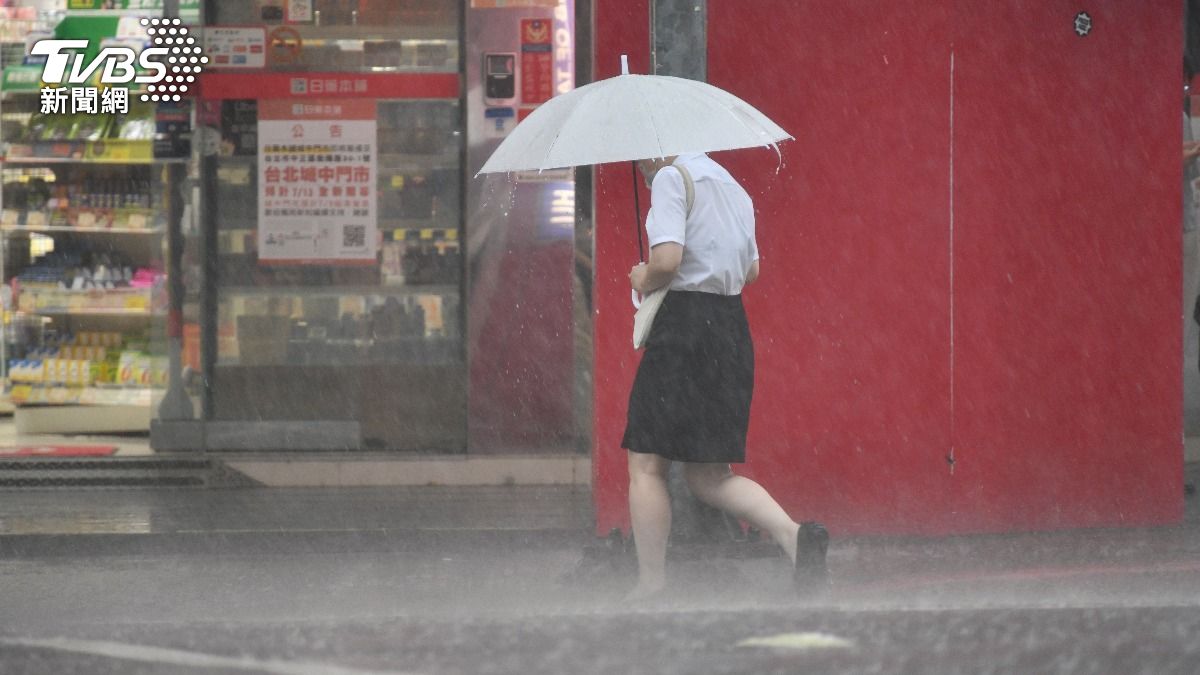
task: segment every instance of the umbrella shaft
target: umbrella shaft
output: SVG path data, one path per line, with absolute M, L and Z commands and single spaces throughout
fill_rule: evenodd
M 640 204 L 637 175 L 637 165 L 636 161 L 631 161 L 631 166 L 633 182 L 633 189 L 635 208 L 635 231 L 637 238 L 640 262 L 646 261 L 642 238 L 642 231 L 640 217 Z

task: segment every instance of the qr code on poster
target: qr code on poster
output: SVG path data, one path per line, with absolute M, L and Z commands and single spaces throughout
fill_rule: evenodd
M 343 248 L 363 248 L 366 244 L 366 225 L 345 225 L 343 229 Z

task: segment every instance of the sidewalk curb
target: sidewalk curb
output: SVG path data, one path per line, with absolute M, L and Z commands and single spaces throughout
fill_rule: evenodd
M 196 555 L 255 555 L 325 553 L 408 553 L 436 548 L 440 553 L 451 554 L 487 547 L 541 549 L 583 547 L 595 540 L 590 531 L 555 529 L 442 529 L 438 530 L 373 528 L 357 530 L 215 531 L 160 533 L 36 534 L 0 535 L 0 559 L 31 559 L 79 556 Z

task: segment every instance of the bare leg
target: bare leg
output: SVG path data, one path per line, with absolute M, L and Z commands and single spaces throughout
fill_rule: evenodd
M 671 525 L 671 512 L 666 477 L 671 462 L 656 455 L 628 452 L 628 460 L 630 480 L 629 491 L 630 512 L 639 568 L 638 583 L 625 599 L 638 599 L 661 590 L 665 584 L 665 558 L 667 541 Z
M 749 523 L 770 535 L 784 550 L 795 563 L 798 526 L 761 485 L 750 479 L 733 474 L 727 464 L 690 463 L 685 465 L 684 473 L 690 489 L 697 498 L 736 517 Z

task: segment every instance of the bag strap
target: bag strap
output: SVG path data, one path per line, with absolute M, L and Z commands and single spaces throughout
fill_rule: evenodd
M 684 183 L 686 199 L 686 206 L 687 208 L 685 217 L 689 217 L 693 207 L 695 198 L 694 182 L 689 172 L 684 166 L 674 165 L 670 165 L 677 170 L 682 176 Z

